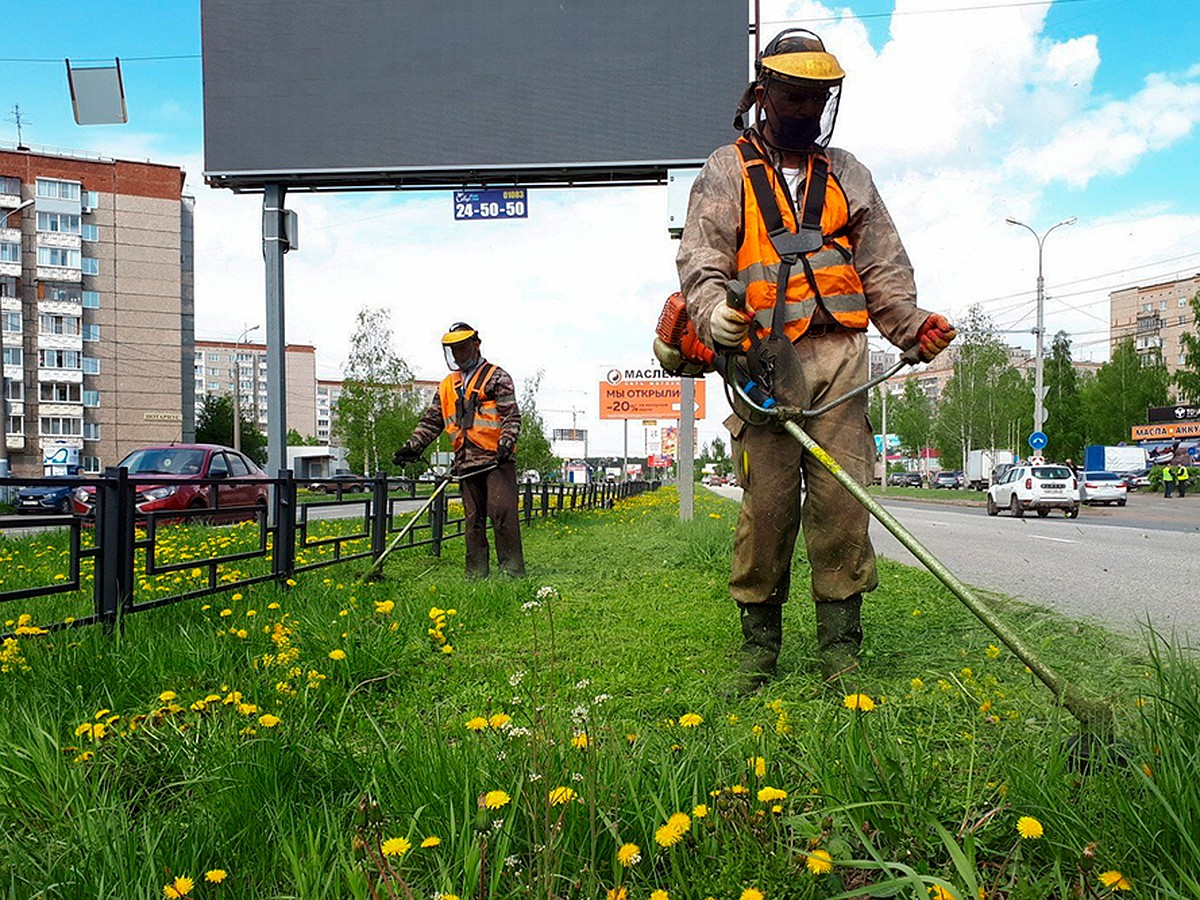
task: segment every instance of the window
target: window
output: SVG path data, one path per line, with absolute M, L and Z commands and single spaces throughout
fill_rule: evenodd
M 7 434 L 21 435 L 24 431 L 24 415 L 10 415 L 7 417 L 6 430 Z
M 0 242 L 0 262 L 21 263 L 21 248 L 19 243 L 11 242 Z
M 83 274 L 88 275 L 98 275 L 100 271 L 99 262 L 96 258 L 81 257 L 81 269 Z
M 1188 298 L 1182 296 L 1178 297 L 1178 306 L 1182 308 L 1188 306 Z
M 11 347 L 6 345 L 3 349 L 3 364 L 6 366 L 19 366 L 23 365 L 23 349 L 20 347 Z
M 81 320 L 77 317 L 47 314 L 42 314 L 39 318 L 39 334 L 76 335 L 80 333 L 80 324 Z
M 84 357 L 82 361 L 82 370 L 85 375 L 96 375 L 100 373 L 100 362 L 97 358 Z
M 81 183 L 51 179 L 39 178 L 36 181 L 36 196 L 40 198 L 72 200 L 81 200 Z
M 100 308 L 100 297 L 99 292 L 85 289 L 82 293 L 82 304 L 83 308 L 96 309 Z
M 211 352 L 207 354 L 207 362 L 218 362 L 220 359 L 220 354 Z
M 18 290 L 17 279 L 13 276 L 0 276 L 0 296 L 7 297 L 18 297 Z
M 238 454 L 230 453 L 225 455 L 230 469 L 233 476 L 247 476 L 251 473 L 242 458 Z
M 42 416 L 40 420 L 40 434 L 46 436 L 82 436 L 82 419 L 73 417 Z
M 229 470 L 224 453 L 214 453 L 210 462 L 208 476 L 228 475 Z
M 78 403 L 81 399 L 81 385 L 72 383 L 48 382 L 40 382 L 39 387 L 39 397 L 41 402 L 69 402 Z
M 13 379 L 6 379 L 6 394 L 8 400 L 20 402 L 24 400 L 25 393 L 24 390 L 24 382 Z
M 85 473 L 99 473 L 101 470 L 101 462 L 99 457 L 93 456 L 81 456 L 81 464 Z
M 92 242 L 96 242 L 100 240 L 98 226 L 93 224 L 82 224 L 82 240 Z
M 99 423 L 89 422 L 83 422 L 83 436 L 85 440 L 90 440 L 95 441 L 101 439 L 101 427 Z
M 83 206 L 87 208 L 87 211 L 91 211 L 97 209 L 99 205 L 99 193 L 94 191 L 84 192 L 83 201 Z
M 72 284 L 49 282 L 38 282 L 38 295 L 39 299 L 51 300 L 61 302 L 67 302 L 80 303 L 82 298 L 82 291 L 78 285 Z
M 38 246 L 38 266 L 53 266 L 79 269 L 81 262 L 81 252 L 76 249 Z
M 0 194 L 15 195 L 19 196 L 21 189 L 21 182 L 19 178 L 8 176 L 0 176 Z
M 39 211 L 36 216 L 37 232 L 52 233 L 80 234 L 81 229 L 80 216 L 66 213 L 44 212 Z
M 100 340 L 100 326 L 97 324 L 84 324 L 82 332 L 84 342 L 95 342 Z
M 82 356 L 79 351 L 67 350 L 46 350 L 39 350 L 39 368 L 54 369 L 80 369 Z M 8 348 L 4 348 L 7 355 Z
M 1166 310 L 1168 306 L 1168 301 L 1164 299 L 1164 300 L 1160 301 L 1160 310 Z
M 23 317 L 21 311 L 4 310 L 2 315 L 3 329 L 5 333 L 21 333 L 23 329 Z
M 84 390 L 82 394 L 84 406 L 90 408 L 98 408 L 100 405 L 100 392 L 96 390 Z
M 1152 303 L 1143 303 L 1142 308 L 1142 313 L 1147 313 L 1151 311 L 1152 307 Z

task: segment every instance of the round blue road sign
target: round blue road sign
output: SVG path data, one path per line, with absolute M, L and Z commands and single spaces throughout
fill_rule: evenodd
M 1036 431 L 1031 434 L 1028 438 L 1028 443 L 1031 448 L 1036 451 L 1040 451 L 1046 447 L 1048 443 L 1048 437 L 1044 432 Z

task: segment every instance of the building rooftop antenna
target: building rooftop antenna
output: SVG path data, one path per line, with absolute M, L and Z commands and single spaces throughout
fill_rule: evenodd
M 15 103 L 11 111 L 12 115 L 7 121 L 15 123 L 17 132 L 17 150 L 28 150 L 23 141 L 23 126 L 32 124 L 29 120 L 22 115 L 19 105 Z

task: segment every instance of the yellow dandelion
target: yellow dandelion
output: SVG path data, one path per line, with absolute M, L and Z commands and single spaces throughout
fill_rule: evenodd
M 989 645 L 985 652 L 987 656 L 991 659 L 997 659 L 999 656 L 1001 651 L 997 646 L 993 645 Z
M 708 807 L 704 804 L 698 804 L 693 808 L 692 815 L 693 817 L 698 819 L 705 818 L 708 814 Z
M 1100 881 L 1103 886 L 1114 891 L 1120 890 L 1124 891 L 1133 890 L 1130 883 L 1118 870 L 1110 870 L 1102 873 L 1098 876 Z
M 511 722 L 511 718 L 509 715 L 502 713 L 498 713 L 491 716 L 488 720 L 489 726 L 493 729 L 500 729 L 507 725 Z
M 619 863 L 624 867 L 630 867 L 637 864 L 641 859 L 641 851 L 639 846 L 633 843 L 626 843 L 621 845 L 617 852 L 617 858 Z
M 756 888 L 751 887 L 743 890 L 740 896 L 740 900 L 764 900 L 764 894 Z
M 575 799 L 577 795 L 575 791 L 569 787 L 564 786 L 560 786 L 552 789 L 549 793 L 548 797 L 550 805 L 562 805 Z
M 488 726 L 488 720 L 481 716 L 477 716 L 470 719 L 465 723 L 465 727 L 469 730 L 474 731 L 480 731 L 486 729 Z
M 506 792 L 502 790 L 493 790 L 487 792 L 484 796 L 484 805 L 487 809 L 496 810 L 500 809 L 507 805 L 511 799 L 510 795 Z
M 578 749 L 583 750 L 587 749 L 589 745 L 589 739 L 586 732 L 579 732 L 573 736 L 571 740 L 572 746 Z
M 194 884 L 191 878 L 184 876 L 177 876 L 172 882 L 164 886 L 164 895 L 169 898 L 180 898 L 188 896 L 193 890 Z
M 766 772 L 766 763 L 764 757 L 752 757 L 747 760 L 747 765 L 753 770 L 756 777 L 761 778 L 765 776 Z
M 439 837 L 431 835 L 422 840 L 420 847 L 426 849 L 435 848 L 441 844 L 441 840 Z
M 627 889 L 623 886 L 620 887 L 609 889 L 606 894 L 606 900 L 627 900 Z
M 329 659 L 337 661 L 345 660 L 347 655 L 345 651 L 339 648 L 335 648 L 329 652 L 328 657 Z
M 846 696 L 843 701 L 846 708 L 863 712 L 870 712 L 875 708 L 875 704 L 871 697 L 865 694 L 859 693 L 855 693 Z
M 205 874 L 205 880 L 211 883 L 218 884 L 222 883 L 227 877 L 227 872 L 222 869 L 210 869 Z
M 665 848 L 673 846 L 681 840 L 683 836 L 682 832 L 677 831 L 668 825 L 664 825 L 657 829 L 655 833 L 655 837 L 656 843 Z
M 272 728 L 280 724 L 281 720 L 280 718 L 271 714 L 264 714 L 258 718 L 259 725 L 265 728 Z
M 699 714 L 693 713 L 686 713 L 679 718 L 678 723 L 680 727 L 687 728 L 697 727 L 702 724 L 704 720 Z
M 759 801 L 764 803 L 769 802 L 786 799 L 788 793 L 782 789 L 766 786 L 759 790 L 757 796 Z
M 691 819 L 686 813 L 678 812 L 669 817 L 667 825 L 683 833 L 689 830 L 691 825 Z
M 173 691 L 168 690 L 161 692 L 158 699 L 161 703 L 166 703 L 177 699 L 177 694 Z
M 411 848 L 411 844 L 405 837 L 393 837 L 384 841 L 380 848 L 380 852 L 385 856 L 403 856 Z
M 667 891 L 661 889 L 657 889 L 649 895 L 649 900 L 669 900 L 669 895 Z
M 949 890 L 937 885 L 933 885 L 928 892 L 933 900 L 956 900 L 955 895 Z
M 1044 832 L 1042 823 L 1037 819 L 1031 816 L 1021 816 L 1018 820 L 1016 826 L 1018 833 L 1022 839 L 1038 839 L 1042 837 Z
M 395 605 L 394 601 L 388 600 L 383 601 L 375 601 L 375 611 L 380 614 L 387 615 L 393 611 Z
M 924 687 L 924 683 L 922 679 L 918 677 L 914 677 L 910 683 L 911 689 L 915 691 L 921 691 Z
M 809 854 L 806 861 L 806 865 L 809 871 L 814 875 L 828 874 L 833 868 L 831 855 L 825 849 L 816 849 Z

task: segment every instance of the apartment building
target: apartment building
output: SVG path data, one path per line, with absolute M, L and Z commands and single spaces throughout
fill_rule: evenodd
M 7 399 L 5 442 L 13 475 L 40 476 L 50 461 L 76 460 L 85 472 L 97 472 L 147 442 L 191 439 L 193 415 L 192 380 L 185 367 L 192 356 L 194 310 L 192 241 L 193 199 L 182 194 L 184 173 L 177 167 L 83 154 L 0 147 L 0 338 L 3 342 L 4 393 Z
M 1113 349 L 1126 338 L 1133 336 L 1136 349 L 1145 364 L 1160 357 L 1171 375 L 1186 363 L 1180 338 L 1183 333 L 1195 333 L 1194 316 L 1190 307 L 1190 299 L 1200 288 L 1200 273 L 1194 276 L 1124 289 L 1110 293 L 1110 344 Z
M 200 412 L 204 398 L 215 395 L 237 396 L 243 418 L 256 422 L 261 431 L 266 432 L 268 419 L 268 372 L 267 349 L 265 345 L 238 341 L 196 340 L 191 358 L 193 371 L 189 374 L 197 398 L 196 415 Z M 322 440 L 318 424 L 318 382 L 316 376 L 316 349 L 313 345 L 289 344 L 285 348 L 286 383 L 285 396 L 287 425 L 304 437 L 315 437 L 328 444 L 328 432 Z
M 889 390 L 894 394 L 903 394 L 907 381 L 914 380 L 935 405 L 939 403 L 949 382 L 954 374 L 959 348 L 953 344 L 930 363 L 915 369 L 911 368 L 903 369 L 888 381 Z M 1035 358 L 1025 349 L 1005 344 L 1008 365 L 1019 371 L 1033 373 L 1036 363 Z M 1072 367 L 1077 375 L 1094 374 L 1100 369 L 1101 363 L 1072 360 Z

